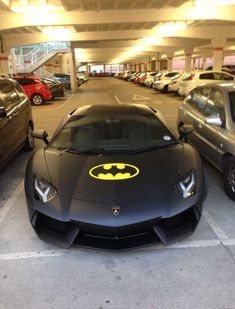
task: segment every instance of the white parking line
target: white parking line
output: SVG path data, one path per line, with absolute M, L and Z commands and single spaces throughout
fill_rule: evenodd
M 12 194 L 10 198 L 9 198 L 5 204 L 4 203 L 0 209 L 0 225 L 4 220 L 10 210 L 17 200 L 19 195 L 21 194 L 23 189 L 23 185 L 24 181 L 22 180 L 18 186 Z
M 66 252 L 66 250 L 48 250 L 46 251 L 36 251 L 24 252 L 8 253 L 4 253 L 0 254 L 0 260 L 9 260 L 26 259 L 37 258 L 54 257 L 61 256 L 65 254 Z
M 224 240 L 228 240 L 230 238 L 227 235 L 219 226 L 215 221 L 209 214 L 205 209 L 203 212 L 203 217 L 207 223 L 213 231 L 218 238 L 218 239 L 222 241 Z
M 115 94 L 114 97 L 118 103 L 118 104 L 122 104 L 122 103 Z

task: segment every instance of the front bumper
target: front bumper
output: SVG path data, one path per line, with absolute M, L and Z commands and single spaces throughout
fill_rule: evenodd
M 43 240 L 63 248 L 68 248 L 72 245 L 76 245 L 111 250 L 124 250 L 130 248 L 137 247 L 154 243 L 161 242 L 165 245 L 168 245 L 176 241 L 179 241 L 193 233 L 201 217 L 202 204 L 196 205 L 176 215 L 169 218 L 156 218 L 132 224 L 116 226 L 107 226 L 72 220 L 70 221 L 62 221 L 48 216 L 33 209 L 27 199 L 29 216 L 32 225 L 39 238 Z

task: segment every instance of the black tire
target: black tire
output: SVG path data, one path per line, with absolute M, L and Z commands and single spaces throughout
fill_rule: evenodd
M 32 151 L 34 148 L 34 144 L 33 129 L 31 124 L 29 124 L 28 127 L 27 131 L 27 135 L 24 146 L 24 150 L 28 151 Z
M 224 186 L 226 194 L 233 200 L 235 200 L 235 159 L 233 156 L 225 161 L 223 173 L 224 179 Z
M 167 93 L 168 91 L 168 85 L 165 85 L 162 90 L 163 93 Z
M 40 105 L 44 103 L 44 99 L 42 95 L 38 94 L 33 94 L 31 98 L 32 103 L 35 105 Z

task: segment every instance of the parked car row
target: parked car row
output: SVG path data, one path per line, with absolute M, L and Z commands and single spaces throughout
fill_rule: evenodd
M 197 86 L 210 82 L 227 81 L 235 81 L 235 76 L 227 72 L 221 71 L 217 71 L 207 70 L 205 71 L 193 71 L 188 73 L 176 71 L 144 72 L 125 71 L 121 73 L 116 74 L 115 78 L 116 77 L 124 80 L 131 81 L 137 84 L 143 85 L 158 91 L 162 91 L 164 93 L 171 92 L 181 96 L 186 96 L 191 90 Z
M 148 76 L 155 75 L 152 84 L 153 89 L 165 92 L 173 92 L 185 97 L 179 108 L 177 123 L 178 131 L 181 132 L 182 126 L 189 125 L 193 127 L 193 132 L 187 136 L 187 141 L 191 144 L 213 165 L 223 174 L 223 178 L 225 191 L 230 198 L 235 201 L 235 76 L 225 71 L 215 71 L 209 70 L 205 71 L 196 71 L 185 73 L 175 71 L 171 72 L 164 71 L 154 74 L 150 72 L 134 73 L 128 78 L 131 82 L 131 76 L 135 76 L 133 81 L 138 84 L 144 84 L 150 88 L 151 83 L 146 84 L 142 82 L 144 76 Z

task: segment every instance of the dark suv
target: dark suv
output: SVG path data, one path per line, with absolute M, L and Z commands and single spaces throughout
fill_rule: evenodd
M 0 169 L 15 155 L 17 151 L 23 148 L 26 150 L 32 150 L 34 147 L 34 139 L 32 135 L 34 127 L 32 117 L 31 106 L 29 101 L 24 91 L 20 85 L 15 81 L 10 79 L 4 78 L 0 78 Z

